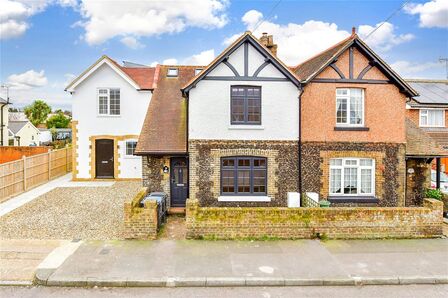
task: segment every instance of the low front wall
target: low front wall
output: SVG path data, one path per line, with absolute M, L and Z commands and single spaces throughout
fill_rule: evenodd
M 124 223 L 125 233 L 124 237 L 127 239 L 156 239 L 158 228 L 158 217 L 157 202 L 154 200 L 150 200 L 146 201 L 143 207 L 139 206 L 140 201 L 148 192 L 147 188 L 142 188 L 142 190 L 132 199 L 124 203 Z
M 432 199 L 425 199 L 423 207 L 349 207 L 327 208 L 296 208 L 274 207 L 269 208 L 259 207 L 230 207 L 226 208 L 214 207 L 200 207 L 197 200 L 188 199 L 186 211 L 187 238 L 206 239 L 242 239 L 253 238 L 258 239 L 271 238 L 290 239 L 322 237 L 332 239 L 363 239 L 386 238 L 426 238 L 442 236 L 443 219 L 442 214 L 443 202 Z

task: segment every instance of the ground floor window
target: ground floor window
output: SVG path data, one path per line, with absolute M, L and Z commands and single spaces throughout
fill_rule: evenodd
M 126 141 L 126 155 L 129 156 L 133 156 L 137 145 L 137 142 L 135 141 Z
M 363 196 L 367 195 L 374 196 L 375 175 L 375 161 L 372 159 L 344 158 L 330 159 L 330 195 L 341 195 L 354 196 L 358 195 Z
M 266 195 L 267 191 L 267 162 L 266 158 L 260 157 L 226 157 L 221 159 L 221 195 Z

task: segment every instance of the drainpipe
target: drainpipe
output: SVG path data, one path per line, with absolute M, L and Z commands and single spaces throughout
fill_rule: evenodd
M 301 111 L 302 109 L 302 99 L 301 97 L 304 91 L 303 87 L 300 87 L 299 96 L 298 95 L 299 105 L 299 121 L 298 132 L 299 136 L 298 147 L 298 186 L 299 194 L 302 194 L 302 128 L 301 130 L 302 115 Z
M 4 123 L 4 119 L 3 112 L 5 107 L 10 104 L 9 100 L 9 96 L 7 96 L 7 101 L 4 105 L 3 103 L 0 110 L 1 117 L 0 115 L 0 146 L 4 146 L 4 127 L 5 127 Z

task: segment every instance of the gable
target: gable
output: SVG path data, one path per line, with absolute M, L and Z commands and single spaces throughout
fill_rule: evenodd
M 203 71 L 184 86 L 182 90 L 185 94 L 195 87 L 200 80 L 228 81 L 290 81 L 299 88 L 300 82 L 288 67 L 287 67 L 256 39 L 250 32 L 246 32 L 230 46 L 224 51 L 209 65 Z
M 314 82 L 329 83 L 362 83 L 385 84 L 392 83 L 403 93 L 410 97 L 418 95 L 419 94 L 387 64 L 354 33 L 350 37 L 295 67 L 294 71 L 301 80 L 302 83 Z

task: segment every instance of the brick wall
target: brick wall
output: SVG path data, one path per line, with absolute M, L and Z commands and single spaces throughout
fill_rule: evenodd
M 227 208 L 211 207 L 200 207 L 198 201 L 190 199 L 187 202 L 186 216 L 187 238 L 204 239 L 260 239 L 273 238 L 288 239 L 322 237 L 327 237 L 331 239 L 363 239 L 386 238 L 426 238 L 442 236 L 443 216 L 442 218 L 443 202 L 432 199 L 425 199 L 423 207 L 354 207 L 332 208 L 295 208 L 275 207 L 271 208 L 255 207 L 231 207 Z
M 405 159 L 405 145 L 392 143 L 371 143 L 337 142 L 304 142 L 302 145 L 302 180 L 304 192 L 314 192 L 319 193 L 321 199 L 328 199 L 329 177 L 329 163 L 331 158 L 370 158 L 375 159 L 375 197 L 379 199 L 379 206 L 397 207 L 405 205 L 405 174 L 406 170 Z M 362 204 L 352 204 L 351 205 L 361 206 Z
M 190 171 L 189 173 L 190 185 L 190 199 L 198 199 L 202 206 L 220 206 L 224 207 L 231 206 L 287 206 L 287 192 L 298 192 L 298 142 L 294 141 L 251 141 L 197 140 L 189 140 Z M 220 158 L 229 156 L 254 156 L 267 158 L 267 195 L 271 198 L 271 202 L 219 202 L 218 198 L 220 194 Z
M 142 188 L 142 190 L 133 198 L 124 203 L 124 215 L 125 239 L 156 239 L 158 229 L 157 202 L 153 200 L 146 201 L 144 206 L 140 208 L 139 204 L 142 198 L 147 194 L 148 190 L 147 188 Z

